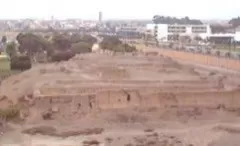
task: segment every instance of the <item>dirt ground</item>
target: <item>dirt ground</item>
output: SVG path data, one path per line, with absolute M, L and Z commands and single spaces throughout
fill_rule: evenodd
M 29 70 L 17 75 L 10 77 L 2 82 L 0 89 L 0 108 L 6 108 L 11 105 L 18 105 L 20 108 L 20 118 L 17 122 L 3 123 L 0 127 L 0 145 L 12 144 L 28 146 L 31 145 L 42 146 L 55 145 L 88 146 L 92 145 L 113 146 L 218 146 L 224 144 L 233 146 L 239 143 L 238 136 L 240 136 L 240 89 L 240 74 L 237 72 L 232 72 L 203 65 L 198 67 L 192 63 L 180 63 L 167 56 L 156 53 L 110 54 L 91 53 L 78 56 L 66 62 L 45 64 L 38 65 Z M 8 131 L 5 127 L 10 127 Z
M 138 49 L 148 52 L 148 51 L 153 52 L 158 52 L 158 53 L 175 59 L 183 61 L 188 61 L 193 62 L 199 64 L 203 64 L 208 66 L 212 66 L 224 68 L 233 70 L 240 71 L 240 61 L 226 58 L 222 58 L 215 56 L 207 55 L 196 53 L 187 52 L 171 50 L 169 49 L 158 48 L 150 47 L 146 49 L 146 47 L 142 45 L 138 45 Z

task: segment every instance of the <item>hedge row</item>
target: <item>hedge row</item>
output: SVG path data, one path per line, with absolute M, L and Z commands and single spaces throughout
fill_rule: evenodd
M 73 53 L 78 54 L 84 53 L 88 53 L 92 51 L 92 48 L 93 44 L 92 43 L 80 42 L 78 43 L 76 43 L 72 44 L 71 48 L 70 48 Z
M 31 66 L 31 61 L 29 57 L 27 56 L 17 56 L 11 59 L 11 61 L 10 66 L 12 71 L 13 70 L 25 70 L 30 69 L 32 65 Z
M 51 56 L 51 60 L 55 62 L 64 61 L 66 61 L 75 56 L 75 52 L 74 54 L 73 52 L 68 50 L 69 51 L 58 51 L 54 52 Z

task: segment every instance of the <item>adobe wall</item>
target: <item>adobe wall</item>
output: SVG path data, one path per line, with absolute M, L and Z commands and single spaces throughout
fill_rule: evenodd
M 161 54 L 165 56 L 167 56 L 172 58 L 181 60 L 194 62 L 197 63 L 206 65 L 210 65 L 214 66 L 221 67 L 234 70 L 240 71 L 240 61 L 238 60 L 234 60 L 226 58 L 221 58 L 214 56 L 199 54 L 192 53 L 188 52 L 183 52 L 171 50 L 164 49 L 163 51 L 162 49 L 158 52 Z

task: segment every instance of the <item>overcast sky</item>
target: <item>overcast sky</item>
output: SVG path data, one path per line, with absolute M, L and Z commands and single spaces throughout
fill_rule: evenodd
M 167 16 L 174 16 L 178 17 L 189 16 L 190 18 L 209 19 L 228 19 L 233 17 L 240 16 L 240 0 L 1 0 L 0 19 L 8 19 L 29 18 L 46 19 L 50 19 L 52 15 L 56 18 L 61 19 L 70 18 L 93 19 L 98 19 L 98 12 L 101 11 L 103 12 L 103 19 L 151 19 L 155 14 Z

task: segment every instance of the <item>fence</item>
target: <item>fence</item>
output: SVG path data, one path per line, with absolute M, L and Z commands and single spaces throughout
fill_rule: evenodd
M 203 54 L 187 52 L 175 51 L 176 50 L 162 49 L 158 52 L 161 54 L 165 56 L 167 56 L 176 59 L 186 61 L 188 61 L 200 64 L 208 65 L 213 66 L 220 67 L 233 70 L 240 71 L 240 61 L 228 58 L 222 58 L 220 57 Z

